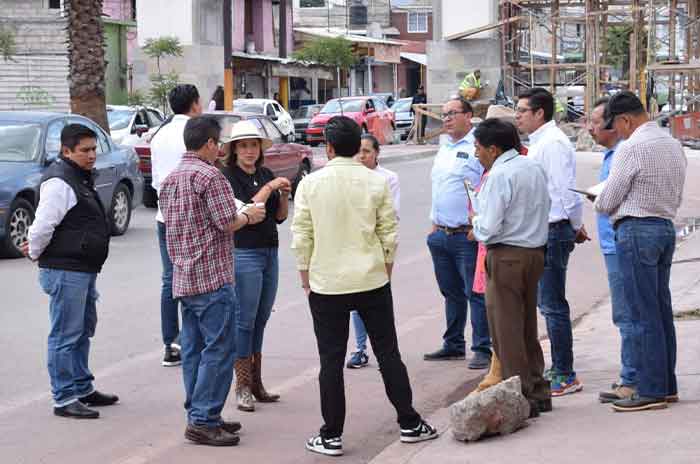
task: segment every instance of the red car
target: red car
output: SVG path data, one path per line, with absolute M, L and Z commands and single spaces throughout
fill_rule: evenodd
M 218 111 L 205 114 L 217 119 L 220 123 L 224 132 L 229 132 L 231 127 L 236 123 L 242 120 L 251 120 L 257 127 L 261 134 L 265 135 L 272 140 L 273 146 L 264 152 L 264 165 L 273 171 L 276 176 L 288 178 L 292 183 L 292 195 L 294 194 L 301 179 L 312 171 L 313 165 L 313 155 L 311 149 L 302 145 L 294 143 L 287 143 L 287 137 L 282 135 L 273 122 L 267 116 L 256 114 Z M 150 146 L 148 142 L 143 142 L 134 147 L 140 159 L 140 169 L 144 177 L 145 183 L 143 204 L 148 207 L 157 207 L 157 195 L 151 184 L 152 179 L 151 172 L 151 157 Z
M 310 122 L 305 132 L 307 143 L 314 146 L 325 141 L 324 136 L 325 125 L 331 117 L 342 115 L 352 118 L 363 128 L 363 132 L 372 134 L 383 144 L 390 143 L 393 139 L 393 132 L 395 128 L 394 115 L 381 98 L 368 96 L 331 99 L 323 108 Z

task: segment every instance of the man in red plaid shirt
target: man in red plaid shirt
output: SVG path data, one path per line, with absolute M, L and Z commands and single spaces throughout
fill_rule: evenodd
M 214 165 L 219 153 L 221 126 L 213 118 L 197 117 L 187 121 L 184 132 L 184 141 L 187 150 L 178 166 L 161 185 L 159 200 L 166 226 L 167 249 L 174 265 L 173 284 L 173 297 L 180 299 L 182 308 L 181 342 L 188 423 L 184 437 L 196 443 L 219 446 L 232 446 L 238 444 L 240 423 L 222 421 L 221 414 L 231 385 L 235 352 L 234 323 L 234 312 L 237 301 L 233 284 L 233 232 L 245 226 L 263 221 L 265 214 L 264 208 L 251 207 L 236 215 L 234 194 L 229 183 Z

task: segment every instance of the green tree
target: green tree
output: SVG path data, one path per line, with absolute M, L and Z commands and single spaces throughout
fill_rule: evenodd
M 178 38 L 176 37 L 161 37 L 159 38 L 152 38 L 147 40 L 145 45 L 142 48 L 145 54 L 151 58 L 156 59 L 156 63 L 159 75 L 162 75 L 160 61 L 162 58 L 170 56 L 173 57 L 180 57 L 183 53 L 183 49 Z
M 623 79 L 628 79 L 630 64 L 630 46 L 633 29 L 633 25 L 628 23 L 609 26 L 604 42 L 607 53 L 607 62 L 623 71 Z M 640 29 L 637 48 L 638 57 L 636 62 L 641 64 L 646 62 L 646 51 L 647 37 L 646 28 Z
M 10 29 L 0 28 L 0 54 L 5 61 L 10 61 L 15 53 L 15 35 Z
M 164 113 L 168 113 L 168 106 L 167 97 L 171 89 L 175 87 L 179 81 L 179 76 L 174 70 L 164 75 L 161 69 L 161 59 L 167 57 L 180 57 L 183 53 L 183 48 L 177 37 L 161 37 L 157 38 L 148 39 L 142 49 L 147 56 L 156 60 L 157 73 L 150 75 L 151 87 L 149 91 L 149 97 L 152 104 L 159 107 Z
M 353 52 L 352 43 L 343 37 L 328 38 L 320 37 L 306 43 L 303 48 L 294 53 L 294 58 L 302 61 L 313 62 L 330 67 L 335 67 L 337 72 L 338 90 L 340 95 L 340 70 L 347 70 L 358 62 L 357 58 Z

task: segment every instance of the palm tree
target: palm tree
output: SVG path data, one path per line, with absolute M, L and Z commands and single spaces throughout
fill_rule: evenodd
M 109 133 L 106 110 L 105 81 L 105 72 L 106 68 L 104 34 L 102 15 L 103 0 L 65 0 L 64 4 L 67 21 L 68 48 L 69 54 L 69 74 L 68 78 L 72 112 L 85 116 L 93 120 Z

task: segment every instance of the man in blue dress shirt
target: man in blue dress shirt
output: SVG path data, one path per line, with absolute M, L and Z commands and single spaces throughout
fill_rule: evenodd
M 609 391 L 600 392 L 599 398 L 602 403 L 606 403 L 629 398 L 636 392 L 638 361 L 636 357 L 639 352 L 638 339 L 635 335 L 635 325 L 624 295 L 623 278 L 616 250 L 614 231 L 608 215 L 603 213 L 597 213 L 598 234 L 601 250 L 604 256 L 609 281 L 613 323 L 618 327 L 621 338 L 621 366 L 619 383 L 615 382 Z M 621 140 L 619 134 L 613 129 L 605 129 L 604 113 L 608 98 L 602 98 L 596 104 L 590 119 L 589 131 L 597 143 L 606 147 L 599 180 L 604 182 L 608 178 L 612 164 L 614 154 Z
M 429 361 L 464 359 L 466 350 L 464 336 L 468 304 L 471 309 L 472 339 L 470 348 L 474 353 L 468 366 L 472 370 L 489 368 L 491 355 L 491 343 L 483 294 L 472 292 L 478 248 L 477 243 L 466 239 L 471 227 L 468 213 L 465 181 L 469 181 L 475 188 L 479 185 L 484 170 L 475 155 L 473 128 L 471 121 L 473 110 L 469 102 L 462 99 L 453 99 L 444 104 L 442 116 L 444 128 L 450 140 L 442 145 L 435 159 L 431 174 L 432 188 L 432 205 L 430 215 L 432 229 L 427 242 L 433 261 L 436 278 L 441 292 L 445 299 L 446 327 L 441 348 L 432 353 L 425 354 L 424 359 Z

